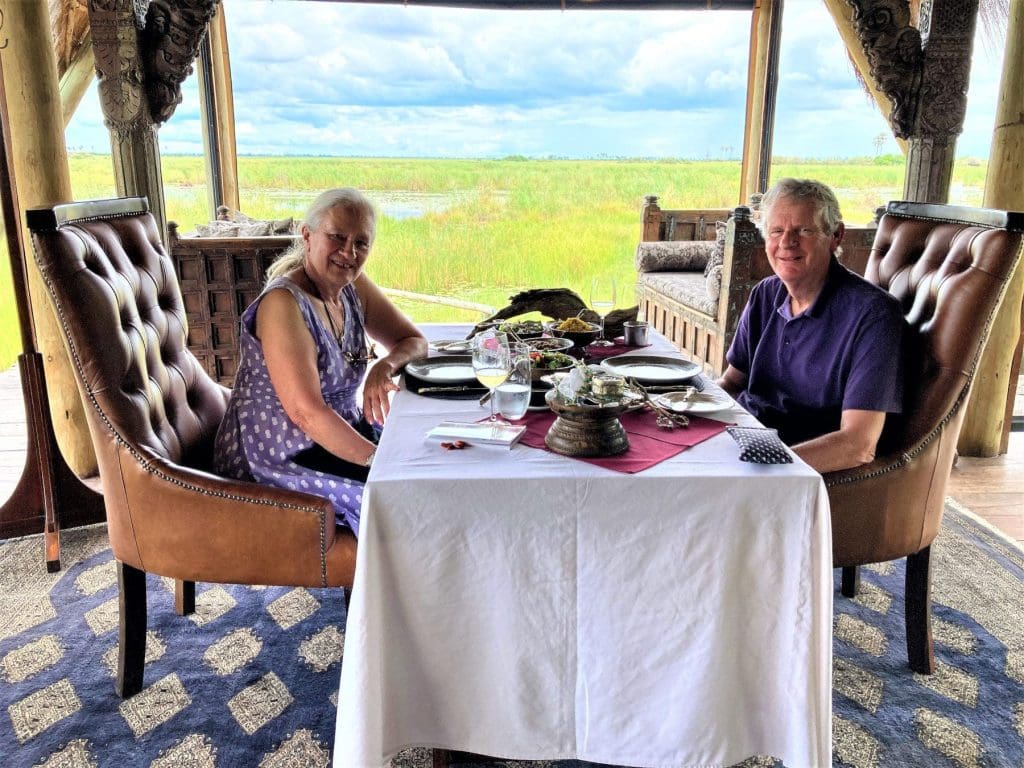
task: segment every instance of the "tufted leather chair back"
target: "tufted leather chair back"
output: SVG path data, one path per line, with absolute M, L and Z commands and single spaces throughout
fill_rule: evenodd
M 833 510 L 834 566 L 848 566 L 888 560 L 914 553 L 929 545 L 938 532 L 947 484 L 972 379 L 1008 281 L 1021 257 L 1024 214 L 932 204 L 892 202 L 880 222 L 864 276 L 899 299 L 909 326 L 904 414 L 886 425 L 886 434 L 875 461 L 865 466 L 825 475 Z
M 57 301 L 58 319 L 67 336 L 74 366 L 81 376 L 89 413 L 97 416 L 104 427 L 138 450 L 189 466 L 207 468 L 212 441 L 226 407 L 227 390 L 212 381 L 186 346 L 187 326 L 177 276 L 159 238 L 156 222 L 144 198 L 127 198 L 99 208 L 99 203 L 82 203 L 29 213 L 36 255 L 44 280 Z
M 62 205 L 27 212 L 36 259 L 51 297 L 75 370 L 100 471 L 114 557 L 140 567 L 143 560 L 130 517 L 144 505 L 128 501 L 126 474 L 157 462 L 210 470 L 213 440 L 226 407 L 228 391 L 210 379 L 186 346 L 187 325 L 175 271 L 160 241 L 156 223 L 143 197 Z

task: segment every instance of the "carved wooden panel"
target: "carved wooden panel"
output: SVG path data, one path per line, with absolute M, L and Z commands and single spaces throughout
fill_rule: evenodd
M 170 238 L 170 251 L 178 274 L 189 327 L 188 340 L 189 348 L 213 378 L 226 386 L 232 386 L 238 363 L 240 318 L 245 309 L 256 299 L 263 287 L 267 268 L 295 239 L 289 236 L 238 238 L 217 238 L 179 237 L 172 226 Z

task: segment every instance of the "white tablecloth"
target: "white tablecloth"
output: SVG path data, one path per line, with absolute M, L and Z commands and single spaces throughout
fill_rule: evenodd
M 754 754 L 774 754 L 790 768 L 830 765 L 832 571 L 829 507 L 821 477 L 804 464 L 761 466 L 739 462 L 737 444 L 725 433 L 641 473 L 628 475 L 532 448 L 476 446 L 448 452 L 423 437 L 441 419 L 474 420 L 485 414 L 477 402 L 432 399 L 398 392 L 365 492 L 355 583 L 348 619 L 333 764 L 341 768 L 377 768 L 401 749 L 419 744 L 516 759 L 576 759 L 630 766 L 728 766 Z M 460 338 L 466 329 L 427 327 L 432 338 Z M 753 424 L 739 409 L 718 418 Z

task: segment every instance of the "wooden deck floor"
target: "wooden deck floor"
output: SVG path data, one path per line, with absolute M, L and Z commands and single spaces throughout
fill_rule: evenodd
M 947 493 L 966 507 L 985 519 L 1011 537 L 1024 544 L 1024 432 L 1011 433 L 1009 451 L 1006 455 L 990 459 L 960 458 L 952 473 Z M 26 434 L 23 405 L 17 366 L 0 373 L 0 504 L 9 497 L 20 478 L 24 461 Z M 1018 391 L 1018 400 L 1022 400 L 1023 385 Z

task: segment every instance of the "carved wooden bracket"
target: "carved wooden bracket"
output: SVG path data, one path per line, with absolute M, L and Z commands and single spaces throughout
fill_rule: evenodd
M 916 28 L 912 25 L 908 0 L 846 0 L 852 9 L 852 23 L 869 63 L 871 76 L 878 87 L 893 103 L 889 121 L 895 135 L 900 138 L 923 137 L 950 140 L 961 132 L 966 108 L 966 95 L 978 0 L 922 0 L 920 8 L 920 25 Z
M 192 65 L 219 0 L 89 0 L 89 11 L 100 96 L 107 125 L 120 136 L 148 124 L 161 124 L 170 118 L 181 99 L 180 85 L 192 71 Z
M 914 132 L 923 57 L 920 32 L 910 24 L 910 14 L 907 0 L 847 0 L 853 11 L 852 22 L 870 66 L 870 74 L 879 88 L 893 103 L 889 118 L 894 134 L 900 138 L 906 138 Z
M 149 3 L 145 25 L 140 38 L 142 59 L 146 77 L 147 95 L 153 119 L 158 124 L 168 121 L 182 99 L 180 86 L 192 71 L 192 63 L 196 57 L 210 21 L 214 16 L 219 0 L 153 0 Z

